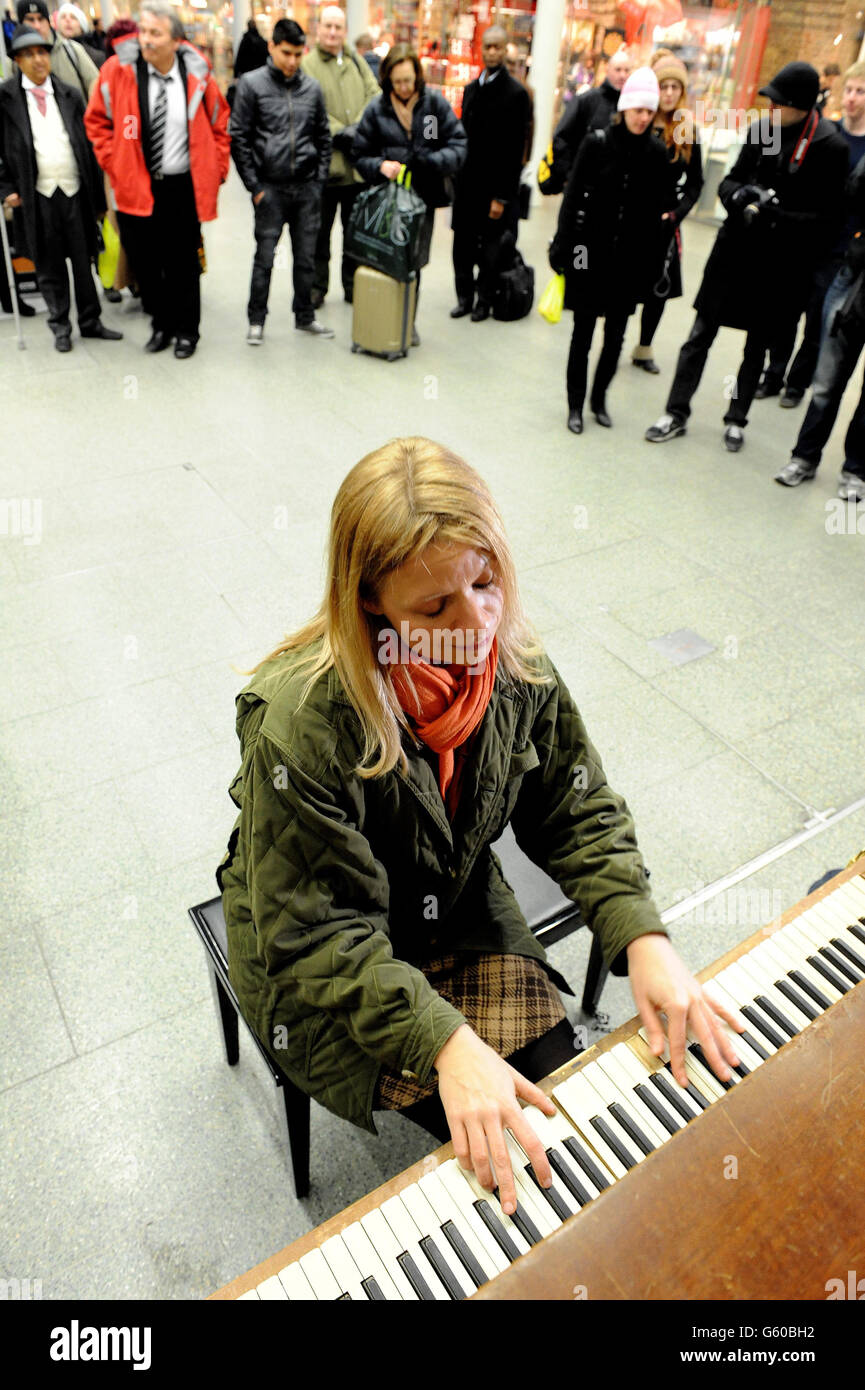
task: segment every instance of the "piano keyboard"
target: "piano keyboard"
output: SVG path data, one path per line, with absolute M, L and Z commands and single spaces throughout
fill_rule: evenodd
M 729 1028 L 740 1061 L 728 1083 L 713 1074 L 698 1044 L 689 1041 L 686 1053 L 687 1087 L 677 1084 L 667 1063 L 650 1053 L 643 1030 L 592 1050 L 552 1092 L 558 1113 L 550 1118 L 533 1106 L 523 1112 L 542 1141 L 553 1173 L 552 1187 L 542 1190 L 521 1147 L 509 1132 L 506 1136 L 517 1187 L 517 1212 L 507 1217 L 498 1200 L 450 1157 L 240 1295 L 241 1300 L 459 1300 L 469 1297 L 616 1184 L 762 1066 L 865 978 L 865 883 L 860 870 L 769 935 L 760 932 L 746 951 L 705 981 L 708 992 L 743 1015 L 748 1027 L 742 1035 Z

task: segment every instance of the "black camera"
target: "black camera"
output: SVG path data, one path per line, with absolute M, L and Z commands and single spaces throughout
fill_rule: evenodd
M 743 207 L 743 219 L 749 227 L 758 216 L 768 208 L 776 208 L 779 204 L 775 189 L 768 189 L 754 188 L 754 197 Z

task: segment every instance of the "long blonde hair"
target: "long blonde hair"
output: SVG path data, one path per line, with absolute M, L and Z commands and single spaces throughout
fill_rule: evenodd
M 300 698 L 303 704 L 320 675 L 334 666 L 362 725 L 364 744 L 361 762 L 355 770 L 362 778 L 387 774 L 397 764 L 408 766 L 399 731 L 406 729 L 417 744 L 385 667 L 378 659 L 376 618 L 363 608 L 363 599 L 376 601 L 380 585 L 392 571 L 436 541 L 475 546 L 489 554 L 503 597 L 502 617 L 497 632 L 499 660 L 511 678 L 537 684 L 550 681 L 538 664 L 544 648 L 522 611 L 513 563 L 502 521 L 485 480 L 462 459 L 443 446 L 421 436 L 396 439 L 365 456 L 344 478 L 332 506 L 325 596 L 314 617 L 299 630 L 287 636 L 254 670 L 288 652 L 313 647 L 298 660 L 298 668 L 309 667 L 309 676 Z

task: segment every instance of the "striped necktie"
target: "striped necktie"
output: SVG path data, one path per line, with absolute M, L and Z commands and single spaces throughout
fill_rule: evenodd
M 160 86 L 158 91 L 151 122 L 151 174 L 161 173 L 162 169 L 167 118 L 167 85 L 172 79 L 171 75 L 164 75 L 156 73 L 160 80 Z

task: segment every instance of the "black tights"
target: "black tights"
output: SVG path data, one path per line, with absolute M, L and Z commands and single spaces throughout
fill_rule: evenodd
M 645 302 L 642 310 L 640 336 L 640 346 L 646 347 L 651 345 L 665 308 L 667 300 L 654 295 Z

